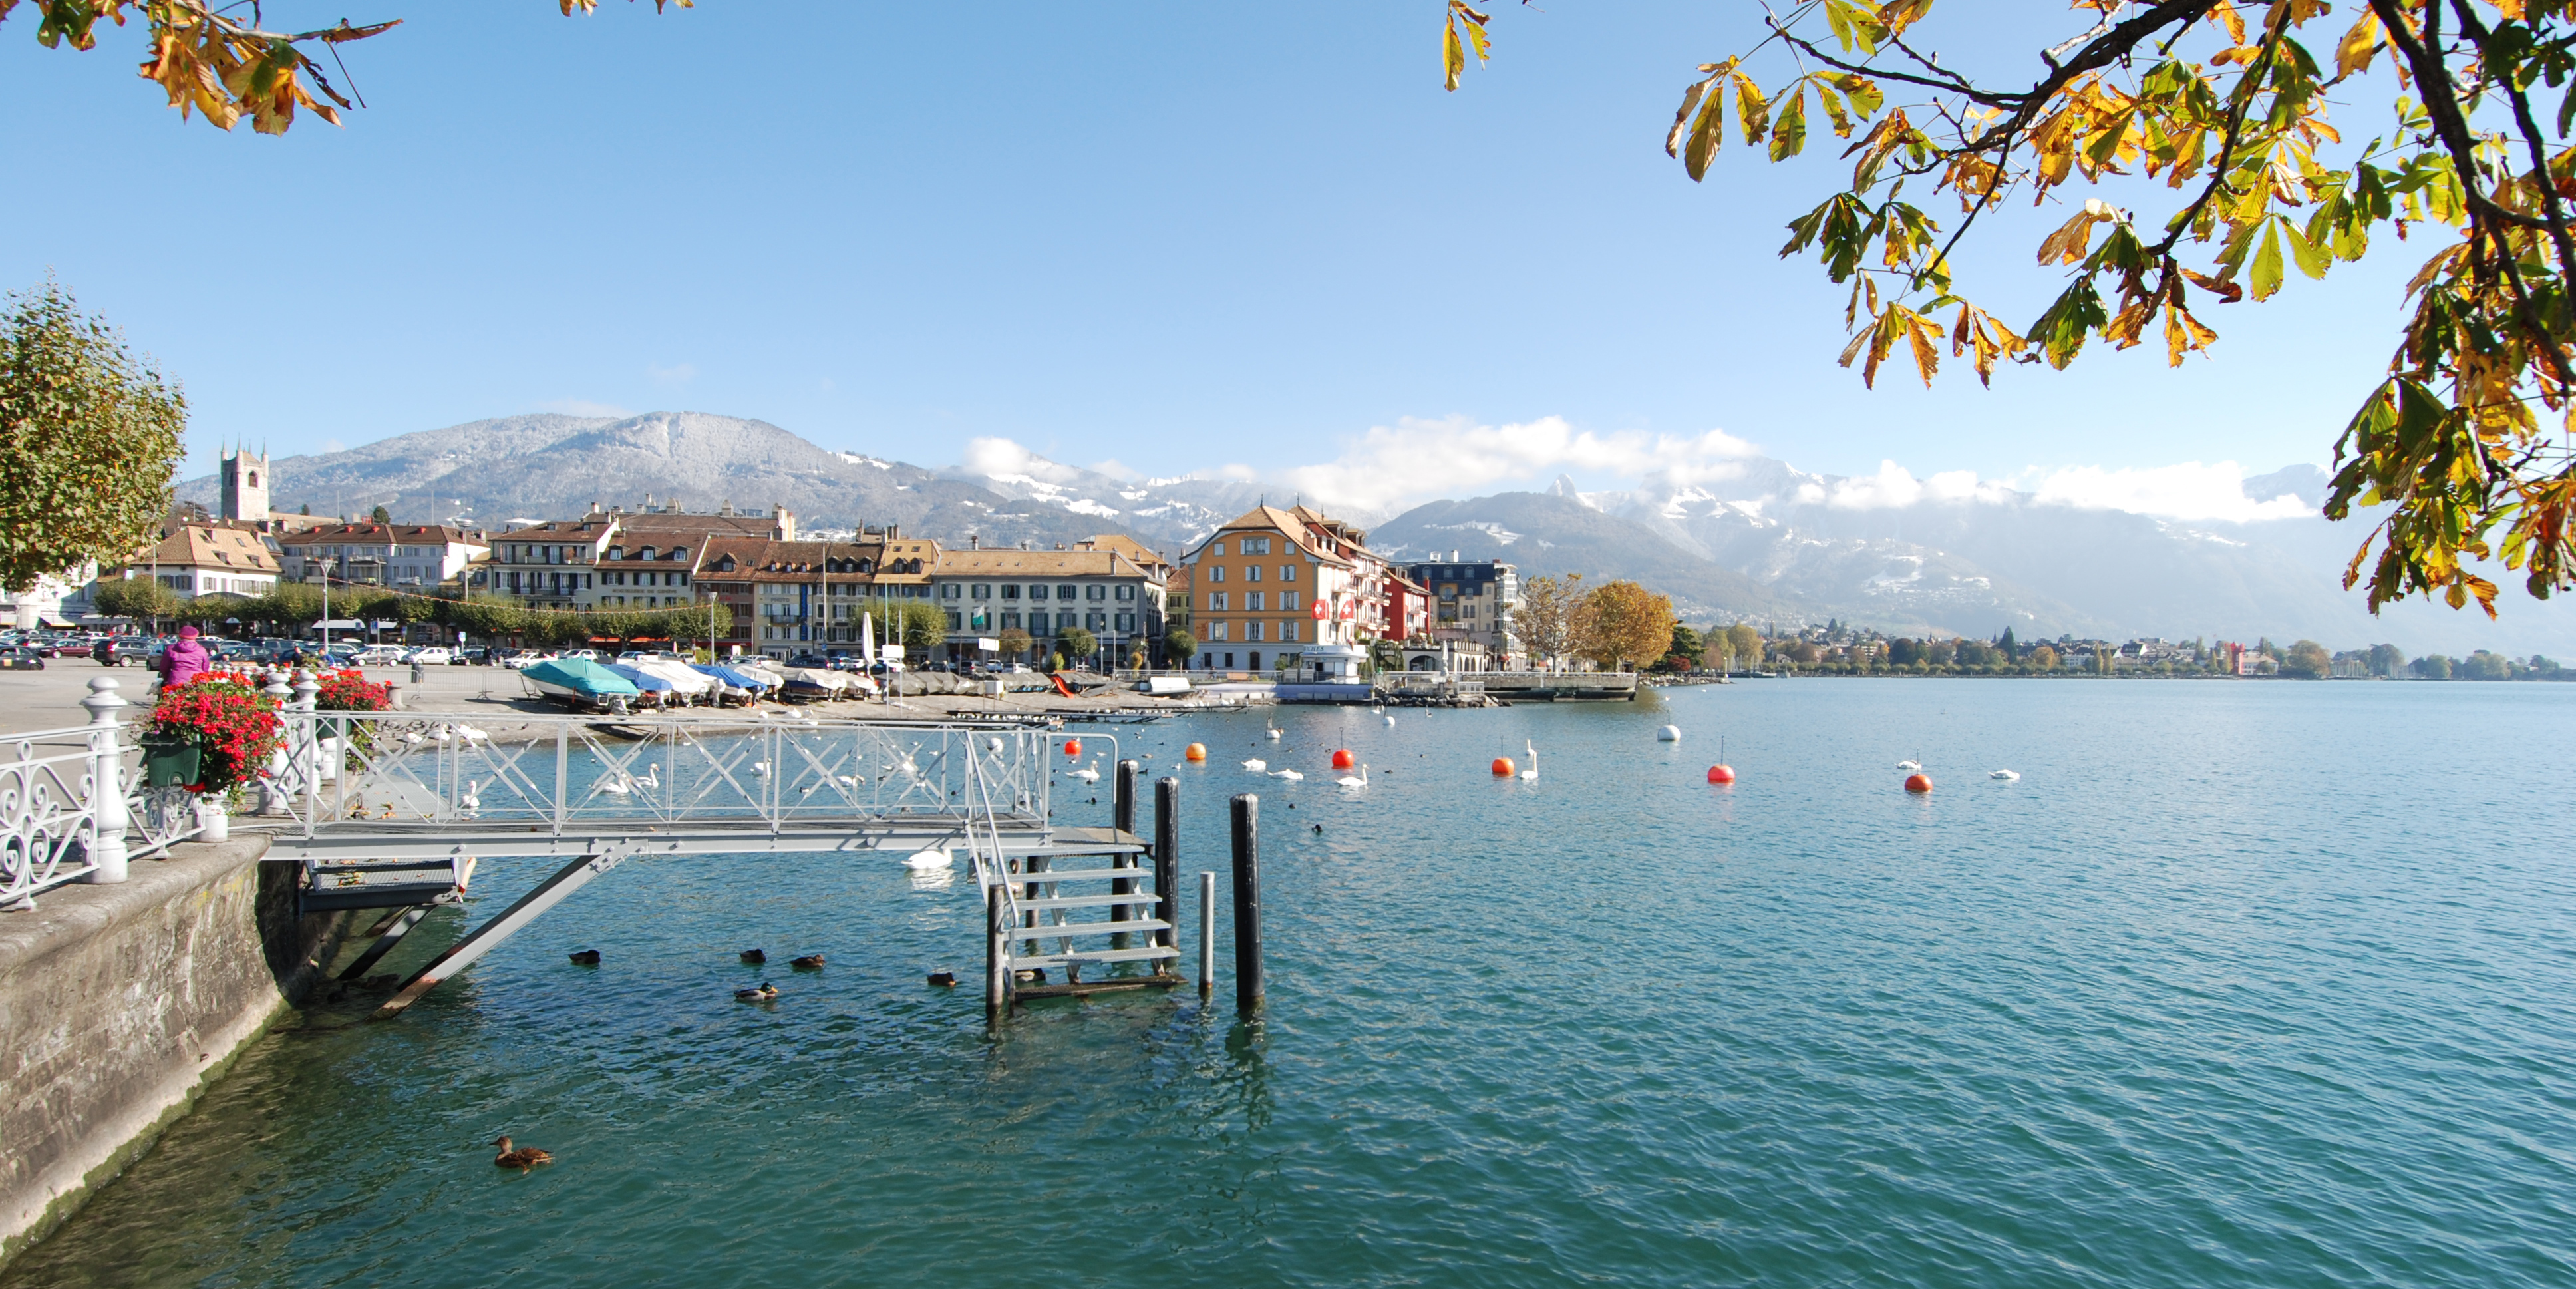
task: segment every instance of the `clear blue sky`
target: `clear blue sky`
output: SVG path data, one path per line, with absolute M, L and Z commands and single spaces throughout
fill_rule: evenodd
M 344 56 L 370 106 L 339 129 L 309 118 L 282 140 L 181 121 L 134 72 L 140 28 L 108 33 L 91 54 L 40 49 L 30 9 L 0 25 L 0 162 L 15 179 L 0 284 L 27 286 L 49 269 L 188 385 L 194 470 L 209 469 L 218 438 L 263 439 L 282 455 L 519 411 L 684 408 L 764 418 L 825 444 L 944 465 L 974 436 L 1006 436 L 1059 459 L 1170 473 L 1237 462 L 1268 470 L 1330 459 L 1348 437 L 1413 416 L 1505 424 L 1558 415 L 1579 429 L 1689 435 L 1720 428 L 1805 468 L 1868 475 L 1891 457 L 1911 470 L 2006 476 L 2037 466 L 2318 462 L 2391 348 L 2398 293 L 2424 242 L 2270 303 L 2213 310 L 2220 356 L 2173 373 L 2146 350 L 1923 390 L 1902 372 L 1871 393 L 1838 367 L 1842 299 L 1812 263 L 1775 260 L 1783 225 L 1847 174 L 1822 126 L 1805 161 L 1773 168 L 1732 150 L 1706 185 L 1689 184 L 1659 142 L 1690 66 L 1748 44 L 1760 10 L 1751 4 L 1497 4 L 1497 60 L 1445 95 L 1436 69 L 1437 2 L 964 6 L 716 0 L 656 17 L 648 2 L 566 20 L 549 0 L 270 2 L 272 28 L 406 18 Z M 2026 266 L 2045 212 L 2017 212 L 1966 270 L 2016 322 L 2037 314 L 2049 281 Z M 2024 51 L 2077 21 L 2054 3 L 1950 11 L 1958 64 L 1982 34 Z M 2345 130 L 2357 140 L 2379 127 L 2386 95 L 2358 94 Z

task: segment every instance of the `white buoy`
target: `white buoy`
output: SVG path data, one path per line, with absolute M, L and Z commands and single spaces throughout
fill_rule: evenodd
M 1679 742 L 1681 738 L 1681 733 L 1678 726 L 1669 724 L 1660 727 L 1657 736 L 1658 741 L 1665 742 Z

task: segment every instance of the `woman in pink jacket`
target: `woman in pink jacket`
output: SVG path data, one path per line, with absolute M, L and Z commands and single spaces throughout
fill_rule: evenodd
M 198 638 L 198 629 L 193 626 L 182 626 L 178 639 L 165 649 L 161 664 L 162 685 L 164 689 L 185 685 L 210 668 L 210 656 Z

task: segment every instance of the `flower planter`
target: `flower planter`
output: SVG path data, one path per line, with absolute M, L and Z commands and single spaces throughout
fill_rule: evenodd
M 152 736 L 142 739 L 144 787 L 155 788 L 191 785 L 200 782 L 202 748 L 192 739 L 173 737 Z

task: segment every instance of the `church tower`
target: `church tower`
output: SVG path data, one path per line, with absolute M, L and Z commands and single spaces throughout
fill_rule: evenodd
M 271 483 L 269 459 L 265 451 L 255 457 L 242 447 L 221 457 L 220 517 L 227 520 L 244 520 L 265 524 L 269 516 Z

